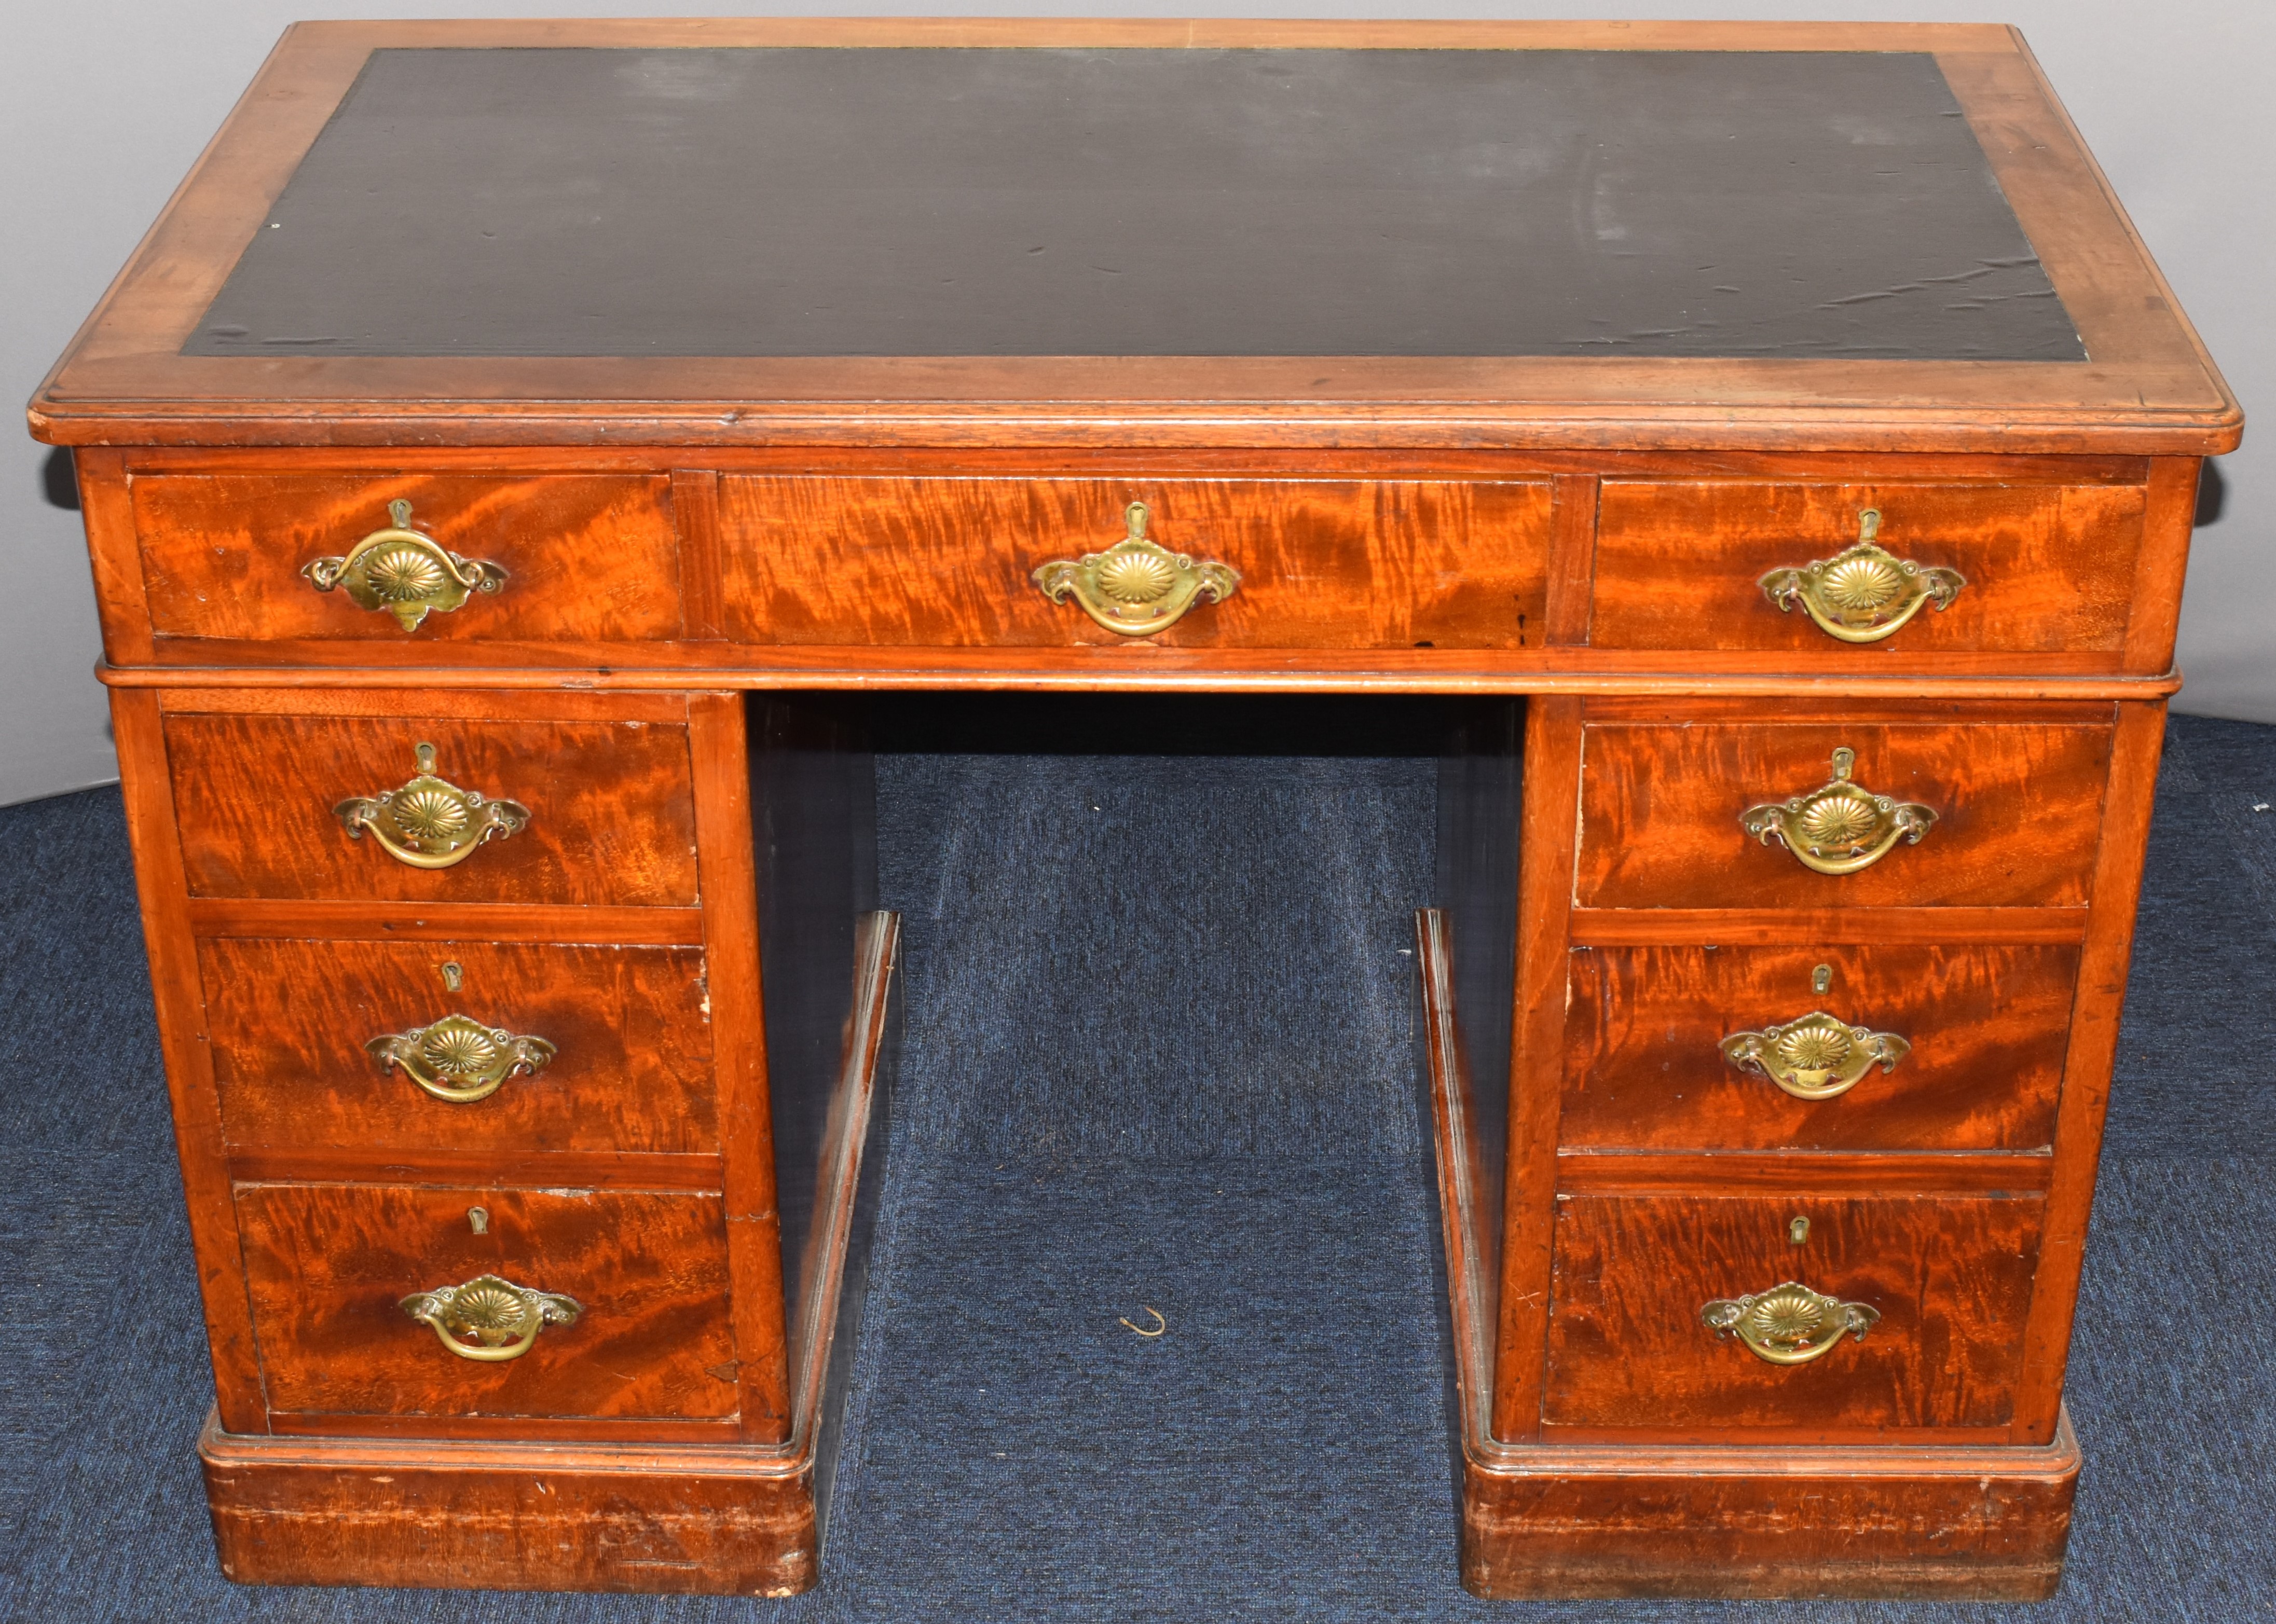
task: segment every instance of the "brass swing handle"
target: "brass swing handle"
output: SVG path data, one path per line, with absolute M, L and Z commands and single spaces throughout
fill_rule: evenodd
M 1909 1053 L 1909 1042 L 1900 1036 L 1850 1025 L 1819 1010 L 1758 1031 L 1742 1031 L 1726 1037 L 1718 1047 L 1726 1060 L 1738 1071 L 1767 1078 L 1794 1097 L 1813 1101 L 1831 1099 L 1848 1091 L 1877 1064 L 1890 1072 Z
M 461 1358 L 482 1362 L 501 1362 L 517 1359 L 527 1352 L 545 1324 L 574 1324 L 583 1311 L 580 1304 L 567 1296 L 519 1286 L 496 1275 L 484 1275 L 461 1285 L 407 1295 L 398 1304 L 413 1318 L 428 1324 L 445 1348 Z
M 435 775 L 436 747 L 423 741 L 413 747 L 419 774 L 396 791 L 343 801 L 332 809 L 351 839 L 360 839 L 367 832 L 393 858 L 411 867 L 436 870 L 456 865 L 489 838 L 507 839 L 526 826 L 531 816 L 527 808 L 510 800 L 487 798 L 479 792 L 462 790 Z
M 1817 789 L 1783 802 L 1755 806 L 1740 815 L 1743 831 L 1766 846 L 1774 839 L 1789 849 L 1806 868 L 1835 877 L 1857 872 L 1877 862 L 1901 839 L 1916 845 L 1937 821 L 1938 813 L 1925 805 L 1900 802 L 1871 793 L 1851 781 L 1855 753 L 1845 747 L 1832 752 L 1831 780 Z
M 464 558 L 446 549 L 428 534 L 410 528 L 411 503 L 399 499 L 389 504 L 391 524 L 362 538 L 345 556 L 319 558 L 303 565 L 300 573 L 320 593 L 344 588 L 351 600 L 365 610 L 384 610 L 393 615 L 406 633 L 414 631 L 430 611 L 454 611 L 464 604 L 471 592 L 495 596 L 507 581 L 506 571 L 495 564 Z
M 1882 515 L 1877 509 L 1861 512 L 1859 541 L 1829 559 L 1815 560 L 1803 566 L 1773 569 L 1760 578 L 1759 586 L 1770 602 L 1785 613 L 1799 604 L 1820 628 L 1839 641 L 1859 645 L 1886 639 L 1908 622 L 1925 603 L 1933 603 L 1939 611 L 1948 608 L 1967 582 L 1960 573 L 1947 567 L 1917 565 L 1881 549 L 1876 541 Z
M 383 1074 L 400 1068 L 422 1091 L 448 1103 L 474 1103 L 494 1094 L 510 1076 L 542 1070 L 558 1053 L 556 1046 L 543 1038 L 515 1035 L 505 1029 L 486 1027 L 467 1016 L 454 1013 L 420 1029 L 370 1038 L 363 1046 Z
M 1774 1364 L 1788 1366 L 1805 1364 L 1825 1355 L 1847 1334 L 1860 1341 L 1881 1317 L 1878 1309 L 1863 1302 L 1845 1302 L 1790 1280 L 1766 1292 L 1705 1303 L 1700 1311 L 1703 1323 L 1718 1332 L 1735 1335 L 1759 1358 Z
M 1219 562 L 1197 563 L 1188 555 L 1172 551 L 1146 535 L 1149 511 L 1143 503 L 1131 503 L 1126 511 L 1127 536 L 1104 551 L 1046 563 L 1032 572 L 1032 579 L 1053 603 L 1063 604 L 1071 595 L 1096 624 L 1125 636 L 1147 636 L 1174 626 L 1202 597 L 1220 603 L 1235 591 L 1241 578 L 1238 571 Z

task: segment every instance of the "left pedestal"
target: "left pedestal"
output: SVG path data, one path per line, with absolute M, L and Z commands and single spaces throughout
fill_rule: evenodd
M 116 690 L 114 712 L 173 1110 L 216 1377 L 216 1408 L 200 1445 L 224 1572 L 237 1582 L 792 1595 L 817 1579 L 843 1357 L 858 1309 L 863 1161 L 873 1181 L 899 921 L 875 910 L 869 763 L 846 711 L 717 694 L 163 687 Z

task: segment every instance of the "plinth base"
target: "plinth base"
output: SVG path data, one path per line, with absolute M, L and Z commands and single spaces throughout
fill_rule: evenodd
M 813 1451 L 638 1446 L 471 1444 L 228 1435 L 210 1418 L 199 1445 L 223 1574 L 238 1583 L 666 1592 L 787 1596 L 811 1587 L 819 1575 Z
M 1840 1597 L 2038 1600 L 2052 1596 L 2060 1581 L 2080 1458 L 2067 1415 L 2054 1442 L 2044 1447 L 1707 1447 L 1472 1445 L 1464 1453 L 1462 1578 L 1473 1593 L 1494 1599 L 1645 1597 Z

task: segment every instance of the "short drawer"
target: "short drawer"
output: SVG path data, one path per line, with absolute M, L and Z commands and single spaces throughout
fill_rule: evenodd
M 177 710 L 164 718 L 164 737 L 189 892 L 201 898 L 691 906 L 698 899 L 692 768 L 685 708 L 627 701 L 623 719 L 508 720 L 429 714 L 399 716 Z M 448 709 L 429 696 L 404 696 L 405 710 Z M 398 854 L 451 858 L 449 867 L 420 867 Z M 424 831 L 436 835 L 423 852 L 410 843 Z
M 1574 892 L 1576 905 L 1601 908 L 1819 908 L 1867 907 L 2078 907 L 2086 901 L 2114 727 L 2109 707 L 2056 706 L 1967 716 L 1963 707 L 1840 717 L 1798 706 L 1763 706 L 1762 719 L 1689 719 L 1673 709 L 1656 719 L 1623 720 L 1596 706 L 1584 728 L 1581 831 Z M 1893 836 L 1846 795 L 1812 799 L 1838 782 L 1913 811 Z M 1860 866 L 1847 853 L 1851 834 L 1886 850 Z M 1847 872 L 1830 872 L 1805 862 L 1804 846 Z
M 1589 642 L 1601 649 L 1669 649 L 1804 653 L 1818 657 L 1895 653 L 2118 653 L 2125 641 L 2147 505 L 2143 485 L 1919 484 L 1854 485 L 1719 481 L 1606 481 L 1601 493 Z
M 1709 1435 L 1723 1430 L 2003 1427 L 2010 1421 L 2045 1205 L 2038 1195 L 1872 1196 L 1647 1195 L 1565 1195 L 1559 1198 L 1544 1423 L 1557 1427 Z M 1802 1362 L 1771 1362 L 1734 1331 L 1710 1324 L 1748 1298 L 1752 1327 L 1778 1335 L 1814 1329 L 1808 1347 L 1772 1339 L 1772 1352 L 1813 1354 Z M 1811 1296 L 1863 1307 L 1865 1334 L 1832 1334 L 1841 1314 L 1813 1304 Z M 1809 1220 L 1807 1241 L 1793 1242 L 1795 1218 Z M 1779 1294 L 1788 1284 L 1805 1287 L 1810 1297 Z
M 278 1416 L 592 1418 L 616 1422 L 724 1420 L 737 1414 L 738 1395 L 728 1316 L 725 1210 L 717 1194 L 252 1183 L 236 1188 L 236 1209 L 268 1407 Z M 421 1295 L 497 1281 L 454 1300 L 458 1326 L 413 1317 Z M 515 1357 L 475 1358 L 465 1352 L 496 1354 L 527 1341 Z
M 1043 647 L 1146 641 L 1195 647 L 1514 649 L 1539 645 L 1544 597 L 1551 489 L 1546 482 L 1047 480 L 727 475 L 719 494 L 729 637 L 751 643 Z M 1162 550 L 1052 600 L 1036 579 L 1038 568 L 1114 550 L 1138 529 Z M 1220 601 L 1183 591 L 1174 558 L 1230 568 L 1239 581 Z M 1082 607 L 1086 595 L 1119 626 L 1116 631 Z
M 2079 956 L 2075 945 L 1895 945 L 1788 947 L 1705 946 L 1597 947 L 1573 952 L 1559 1142 L 1572 1150 L 2038 1150 L 2052 1144 Z
M 717 1152 L 718 1135 L 703 956 L 696 947 L 232 939 L 201 941 L 198 954 L 224 1136 L 231 1150 Z
M 133 476 L 132 505 L 151 626 L 160 638 L 373 641 L 395 645 L 474 641 L 629 641 L 680 636 L 679 553 L 666 475 L 463 475 L 337 473 L 156 474 Z M 347 566 L 345 578 L 331 580 L 327 560 Z

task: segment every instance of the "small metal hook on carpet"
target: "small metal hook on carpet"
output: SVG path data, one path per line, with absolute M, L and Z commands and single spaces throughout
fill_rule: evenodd
M 1126 1317 L 1119 1322 L 1141 1337 L 1149 1339 L 1158 1338 L 1166 1332 L 1166 1319 L 1159 1311 L 1149 1306 L 1142 1305 L 1144 1311 L 1152 1316 L 1157 1322 L 1156 1330 L 1142 1330 Z

